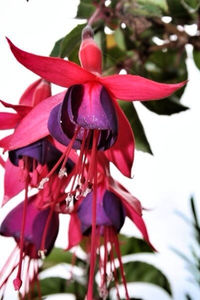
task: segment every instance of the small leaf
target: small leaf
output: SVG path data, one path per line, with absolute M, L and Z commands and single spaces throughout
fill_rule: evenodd
M 67 57 L 73 52 L 74 48 L 80 45 L 81 39 L 81 35 L 83 28 L 87 25 L 85 24 L 79 24 L 69 33 L 63 38 L 61 43 L 60 46 L 60 55 L 62 58 Z
M 79 5 L 78 8 L 76 17 L 82 19 L 88 19 L 92 14 L 95 10 L 95 6 L 93 5 L 91 0 L 82 0 Z
M 166 277 L 162 272 L 152 265 L 141 261 L 135 261 L 133 262 L 126 263 L 122 266 L 124 266 L 124 270 L 126 275 L 126 278 L 127 282 L 141 282 L 150 283 L 155 285 L 158 286 L 163 289 L 170 295 L 172 295 L 171 288 L 168 280 Z
M 191 207 L 193 215 L 193 216 L 195 223 L 196 226 L 199 227 L 199 223 L 196 210 L 194 202 L 194 198 L 192 196 L 190 199 Z
M 136 144 L 136 148 L 139 150 L 152 154 L 152 151 L 150 145 L 148 141 L 142 124 L 137 113 L 133 104 L 129 102 L 119 101 L 119 103 L 129 121 L 135 137 Z
M 181 2 L 184 7 L 188 12 L 188 13 L 193 14 L 199 9 L 200 5 L 200 4 L 199 0 L 181 0 Z
M 50 54 L 51 57 L 60 57 L 60 48 L 62 40 L 62 38 L 57 41 L 56 42 Z
M 180 0 L 167 0 L 168 5 L 169 9 L 169 14 L 173 19 L 174 17 L 175 22 L 178 22 L 179 24 L 188 23 L 190 19 L 190 16 L 185 8 L 182 4 Z
M 78 282 L 71 279 L 72 280 L 67 280 L 63 278 L 57 277 L 49 277 L 44 279 L 40 280 L 40 285 L 41 295 L 44 296 L 60 293 L 70 293 L 75 295 L 80 298 L 77 299 L 84 299 L 84 297 L 86 293 L 86 287 Z M 33 290 L 32 288 L 31 299 L 35 298 L 36 299 L 37 299 L 38 293 L 37 286 L 35 285 Z M 27 295 L 27 299 L 29 299 L 28 297 Z
M 120 246 L 121 256 L 139 253 L 153 253 L 153 251 L 147 243 L 143 240 L 138 238 L 132 237 L 128 237 L 124 235 L 120 234 L 119 236 Z
M 51 252 L 45 259 L 42 266 L 42 270 L 46 269 L 61 263 L 66 263 L 71 264 L 73 259 L 73 255 L 72 253 L 68 251 L 64 251 L 64 249 L 58 248 L 53 248 L 53 250 Z M 76 262 L 80 262 L 83 263 L 85 262 L 79 259 L 80 258 L 76 258 Z
M 160 115 L 170 115 L 184 111 L 188 110 L 189 108 L 180 103 L 175 95 L 173 95 L 168 98 L 162 100 L 156 101 L 146 101 L 142 102 L 143 105 L 151 111 Z
M 193 51 L 193 55 L 194 61 L 198 69 L 200 69 L 200 51 L 194 48 Z
M 125 38 L 122 30 L 120 29 L 122 28 L 117 28 L 114 33 L 114 37 L 117 44 L 120 49 L 124 51 L 126 50 L 125 42 Z

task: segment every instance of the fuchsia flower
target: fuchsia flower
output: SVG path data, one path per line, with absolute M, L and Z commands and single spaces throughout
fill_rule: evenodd
M 0 112 L 0 130 L 9 129 L 16 129 L 25 116 L 39 103 L 45 99 L 51 96 L 51 88 L 50 83 L 43 79 L 39 79 L 32 83 L 25 91 L 21 97 L 18 104 L 16 105 L 2 101 L 0 101 L 6 108 L 14 109 L 15 113 L 5 112 Z M 4 194 L 3 205 L 22 190 L 24 189 L 24 183 L 21 179 L 21 172 L 20 168 L 16 168 L 14 164 L 11 164 L 9 158 L 4 165 L 5 170 L 4 183 Z M 7 136 L 0 140 L 0 147 L 4 148 L 4 151 L 7 150 L 8 145 L 11 139 L 12 139 L 13 133 Z
M 117 234 L 123 224 L 125 215 L 129 217 L 141 232 L 145 240 L 150 244 L 148 234 L 142 216 L 142 209 L 139 201 L 134 197 L 122 186 L 111 178 L 109 170 L 109 162 L 113 162 L 125 176 L 130 176 L 135 147 L 133 133 L 128 121 L 118 103 L 117 99 L 128 101 L 139 100 L 154 100 L 167 97 L 186 83 L 164 84 L 152 81 L 139 76 L 123 75 L 101 76 L 102 68 L 102 59 L 100 50 L 93 40 L 93 31 L 88 25 L 83 31 L 79 55 L 81 67 L 71 62 L 59 58 L 45 57 L 32 54 L 19 49 L 8 40 L 11 50 L 20 63 L 49 82 L 68 88 L 68 90 L 36 102 L 37 106 L 29 108 L 30 100 L 21 101 L 21 105 L 29 105 L 22 118 L 19 113 L 21 106 L 14 106 L 18 116 L 0 116 L 6 119 L 9 127 L 17 125 L 12 136 L 0 141 L 0 145 L 10 152 L 10 158 L 15 165 L 21 165 L 24 172 L 25 196 L 20 243 L 20 257 L 23 256 L 24 243 L 26 236 L 26 225 L 25 218 L 27 214 L 28 200 L 28 187 L 33 179 L 34 170 L 43 165 L 43 147 L 51 133 L 51 143 L 56 145 L 62 153 L 59 159 L 48 169 L 49 162 L 46 154 L 44 164 L 40 172 L 36 172 L 40 190 L 35 200 L 37 205 L 43 209 L 50 206 L 50 217 L 56 211 L 70 212 L 68 204 L 73 202 L 70 225 L 69 248 L 79 243 L 83 236 L 91 232 L 90 269 L 87 300 L 93 300 L 93 281 L 97 250 L 100 246 L 100 236 L 104 235 L 104 244 L 105 254 L 103 258 L 100 257 L 101 285 L 101 293 L 106 292 L 106 265 L 109 257 L 113 276 L 117 279 L 114 261 L 114 251 L 119 261 L 120 268 L 127 299 L 129 299 L 121 259 Z M 75 166 L 68 177 L 67 164 L 70 157 L 74 157 Z M 20 274 L 16 279 L 16 286 L 20 285 Z M 45 247 L 43 237 L 41 249 L 44 253 Z M 73 149 L 80 150 L 78 159 Z M 47 230 L 50 218 L 44 228 L 47 236 Z M 52 144 L 48 149 L 52 163 L 51 150 Z M 69 193 L 64 190 L 70 184 Z M 107 251 L 110 243 L 112 251 Z
M 109 285 L 107 278 L 114 277 L 116 286 L 117 298 L 120 299 L 118 289 L 118 284 L 119 280 L 114 260 L 116 255 L 119 262 L 120 270 L 122 279 L 126 294 L 126 299 L 129 299 L 120 251 L 119 243 L 117 235 L 124 223 L 126 216 L 130 218 L 134 224 L 140 231 L 147 242 L 154 249 L 150 242 L 145 224 L 142 218 L 142 208 L 140 202 L 133 196 L 121 185 L 111 177 L 109 170 L 109 163 L 102 153 L 100 159 L 104 163 L 105 171 L 106 173 L 98 175 L 98 180 L 96 192 L 94 191 L 88 193 L 86 197 L 82 197 L 75 205 L 73 212 L 71 214 L 69 229 L 69 240 L 68 249 L 69 249 L 79 244 L 84 237 L 89 237 L 88 244 L 89 242 L 88 248 L 91 256 L 90 263 L 90 275 L 88 287 L 88 299 L 92 299 L 93 279 L 93 271 L 95 267 L 96 253 L 98 253 L 100 278 L 99 293 L 103 299 L 108 293 Z M 93 215 L 95 212 L 96 216 L 95 235 L 92 234 L 93 220 Z M 90 243 L 94 245 L 94 251 L 93 253 L 90 247 Z M 94 202 L 96 199 L 96 208 L 94 212 Z M 108 265 L 109 264 L 110 274 L 107 273 Z M 102 255 L 101 246 L 104 250 L 104 254 Z
M 1 104 L 7 108 L 14 109 L 15 113 L 4 112 L 0 112 L 0 130 L 11 129 L 16 128 L 19 124 L 20 122 L 31 110 L 34 107 L 43 100 L 51 96 L 51 88 L 50 83 L 43 79 L 39 79 L 32 83 L 25 91 L 21 97 L 18 105 L 16 105 L 0 100 Z M 7 145 L 12 136 L 12 133 L 11 135 L 7 137 L 0 140 L 0 147 L 5 148 L 5 151 L 7 146 Z
M 24 262 L 26 257 L 28 260 L 26 271 L 26 276 L 24 288 L 25 289 L 23 293 L 27 292 L 27 287 L 33 279 L 37 281 L 38 263 L 38 258 L 40 258 L 40 254 L 41 244 L 44 243 L 47 255 L 49 254 L 53 246 L 58 233 L 59 223 L 58 214 L 55 212 L 51 213 L 51 209 L 49 208 L 41 210 L 36 207 L 37 194 L 28 199 L 26 214 L 26 221 L 24 227 L 24 238 L 23 245 L 21 245 L 21 222 L 23 218 L 24 205 L 22 202 L 14 208 L 5 218 L 0 227 L 0 234 L 7 237 L 13 237 L 18 244 L 3 268 L 0 274 L 0 289 L 5 288 L 9 277 L 18 266 L 17 278 L 14 281 L 14 286 L 17 291 L 21 285 L 22 259 Z M 23 251 L 20 250 L 22 246 Z
M 185 84 L 185 82 L 174 84 L 163 84 L 152 81 L 139 76 L 127 75 L 113 75 L 105 77 L 101 77 L 101 69 L 102 61 L 101 52 L 92 38 L 93 34 L 91 29 L 88 25 L 83 31 L 82 40 L 79 55 L 82 67 L 68 61 L 58 58 L 40 56 L 25 52 L 16 47 L 8 40 L 12 51 L 15 56 L 20 63 L 43 78 L 58 85 L 71 88 L 65 98 L 65 92 L 54 96 L 36 107 L 19 126 L 9 144 L 8 148 L 12 149 L 24 146 L 44 137 L 49 133 L 47 125 L 49 114 L 53 108 L 64 100 L 63 104 L 52 113 L 49 122 L 49 127 L 52 135 L 59 139 L 64 145 L 69 144 L 69 140 L 73 140 L 74 147 L 77 148 L 77 143 L 83 142 L 84 133 L 89 141 L 92 130 L 98 130 L 97 144 L 97 148 L 100 142 L 102 147 L 109 148 L 105 153 L 108 159 L 114 163 L 122 172 L 125 176 L 130 176 L 134 152 L 134 140 L 131 128 L 116 100 L 119 99 L 128 101 L 139 100 L 154 100 L 166 97 L 170 95 Z M 25 136 L 25 130 L 33 131 L 31 136 Z M 102 146 L 102 142 L 101 138 L 103 134 L 106 145 Z M 65 123 L 59 126 L 56 118 Z M 66 129 L 67 124 L 72 124 L 72 128 Z M 65 107 L 65 113 L 61 110 Z M 62 112 L 62 120 L 59 119 Z M 43 110 L 44 114 L 39 113 Z

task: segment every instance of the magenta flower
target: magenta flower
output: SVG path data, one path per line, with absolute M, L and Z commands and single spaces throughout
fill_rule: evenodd
M 51 250 L 53 246 L 58 233 L 59 223 L 58 214 L 53 211 L 49 208 L 42 210 L 38 209 L 36 205 L 37 196 L 32 196 L 28 200 L 24 225 L 23 232 L 23 244 L 21 237 L 21 223 L 24 217 L 24 204 L 23 202 L 18 205 L 12 210 L 8 214 L 5 218 L 0 227 L 0 233 L 1 235 L 14 238 L 17 244 L 17 246 L 12 254 L 14 256 L 20 255 L 20 260 L 13 264 L 9 265 L 9 263 L 12 259 L 12 257 L 9 258 L 3 269 L 1 273 L 1 277 L 0 290 L 7 282 L 9 277 L 14 270 L 18 267 L 17 275 L 14 281 L 14 285 L 16 290 L 20 289 L 22 281 L 21 282 L 22 262 L 27 256 L 29 261 L 28 265 L 30 266 L 31 260 L 33 265 L 38 269 L 38 264 L 35 259 L 40 258 L 40 252 L 43 242 L 45 249 L 45 255 L 48 255 Z M 31 276 L 31 271 L 29 275 L 28 269 L 26 274 Z M 31 278 L 27 278 L 27 280 L 31 280 Z M 5 269 L 6 271 L 4 275 Z
M 11 49 L 18 61 L 26 67 L 45 79 L 58 85 L 66 87 L 71 87 L 63 104 L 51 114 L 49 127 L 52 134 L 54 135 L 65 144 L 68 144 L 70 140 L 73 140 L 73 145 L 76 142 L 75 149 L 78 143 L 82 140 L 85 132 L 85 136 L 88 136 L 88 131 L 97 130 L 99 135 L 98 137 L 97 148 L 103 134 L 105 134 L 104 138 L 106 146 L 103 145 L 102 148 L 110 148 L 106 151 L 105 154 L 109 160 L 113 162 L 126 176 L 130 176 L 131 167 L 133 162 L 133 155 L 134 155 L 134 138 L 129 124 L 117 102 L 116 99 L 126 100 L 124 101 L 143 100 L 152 100 L 163 98 L 168 96 L 185 84 L 185 81 L 177 84 L 163 84 L 134 75 L 113 75 L 104 77 L 101 76 L 101 65 L 102 65 L 101 51 L 97 46 L 92 37 L 92 31 L 90 27 L 87 26 L 83 31 L 83 40 L 80 48 L 79 55 L 82 67 L 71 62 L 58 58 L 39 56 L 23 51 L 16 47 L 9 41 Z M 48 134 L 47 124 L 50 111 L 64 100 L 65 92 L 54 96 L 51 99 L 42 103 L 36 109 L 30 113 L 15 133 L 15 135 L 10 142 L 9 149 L 25 146 L 41 138 Z M 26 130 L 32 131 L 31 137 L 23 135 L 26 127 Z M 60 115 L 62 108 L 66 108 L 63 118 L 60 120 Z M 66 124 L 58 125 L 58 120 L 55 119 L 58 117 L 60 121 L 64 120 Z M 64 125 L 73 123 L 72 129 L 68 128 L 67 130 Z M 109 110 L 112 112 L 112 118 L 110 118 Z M 74 96 L 74 93 L 78 93 L 78 98 Z M 53 128 L 53 120 L 55 121 L 55 128 Z M 45 113 L 41 115 L 42 110 Z M 103 129 L 104 133 L 101 132 Z
M 51 96 L 51 88 L 50 83 L 43 79 L 39 79 L 31 84 L 25 91 L 21 97 L 18 104 L 16 105 L 2 101 L 0 102 L 7 108 L 13 109 L 16 113 L 4 112 L 0 112 L 0 130 L 9 129 L 14 129 L 14 132 L 20 124 L 25 116 L 39 103 L 45 99 Z M 4 194 L 3 205 L 11 198 L 19 193 L 24 187 L 24 182 L 21 178 L 22 173 L 20 169 L 15 167 L 8 159 L 4 165 L 5 170 L 4 185 Z M 7 136 L 0 140 L 0 147 L 4 148 L 4 150 L 7 150 L 9 144 L 13 136 L 13 132 L 11 135 Z
M 4 112 L 0 112 L 0 130 L 10 129 L 15 128 L 19 125 L 20 122 L 31 110 L 34 107 L 43 100 L 51 96 L 51 88 L 50 83 L 43 79 L 39 79 L 31 84 L 25 91 L 21 97 L 18 105 L 16 105 L 0 100 L 1 104 L 8 108 L 12 109 L 16 112 L 14 113 Z M 0 141 L 0 147 L 4 148 L 6 150 L 8 144 L 12 136 L 12 133 L 11 135 L 6 137 L 1 140 Z
M 110 258 L 110 263 L 116 286 L 116 290 L 118 291 L 116 269 L 114 263 L 115 254 L 118 259 L 123 283 L 126 293 L 126 298 L 129 299 L 123 267 L 121 259 L 120 250 L 117 234 L 123 225 L 126 216 L 130 218 L 135 226 L 139 229 L 147 243 L 154 249 L 150 241 L 146 227 L 142 217 L 142 208 L 139 200 L 133 196 L 121 185 L 110 176 L 109 171 L 109 164 L 102 152 L 98 159 L 104 167 L 104 173 L 98 175 L 98 184 L 96 188 L 85 197 L 79 198 L 71 214 L 69 229 L 69 240 L 68 249 L 69 249 L 79 244 L 84 237 L 89 237 L 89 243 L 88 247 L 90 254 L 90 274 L 89 278 L 87 299 L 92 299 L 93 289 L 93 282 L 96 259 L 96 253 L 102 253 L 100 249 L 103 245 L 105 253 L 103 257 L 99 254 L 100 265 L 101 283 L 99 288 L 100 294 L 107 293 L 107 281 L 108 275 L 105 268 Z M 101 171 L 101 164 L 97 170 Z M 109 250 L 109 245 L 111 245 L 111 250 Z

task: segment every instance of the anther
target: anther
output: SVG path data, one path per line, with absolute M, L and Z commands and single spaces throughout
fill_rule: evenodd
M 45 249 L 43 250 L 38 250 L 38 256 L 42 259 L 44 260 L 46 257 L 47 250 Z
M 39 184 L 38 187 L 39 190 L 42 190 L 44 188 L 44 184 L 48 182 L 49 181 L 49 177 L 46 177 L 42 178 L 42 179 Z
M 67 196 L 66 201 L 66 206 L 68 207 L 73 199 L 73 195 L 69 193 Z
M 65 167 L 60 169 L 58 174 L 58 178 L 61 179 L 65 176 L 67 176 L 66 168 Z
M 103 298 L 101 299 L 106 300 L 108 296 L 108 292 L 105 282 L 103 285 L 98 288 L 100 298 Z

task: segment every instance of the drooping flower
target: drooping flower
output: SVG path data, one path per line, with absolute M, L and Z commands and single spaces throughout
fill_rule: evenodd
M 12 210 L 8 214 L 3 221 L 0 227 L 0 234 L 7 237 L 12 237 L 15 239 L 17 246 L 11 255 L 0 273 L 1 274 L 0 289 L 5 288 L 9 278 L 16 268 L 18 267 L 17 275 L 13 282 L 16 290 L 20 289 L 22 282 L 21 278 L 22 276 L 22 263 L 27 257 L 28 261 L 26 272 L 26 283 L 24 286 L 25 290 L 33 278 L 37 279 L 38 263 L 38 258 L 40 258 L 40 249 L 43 242 L 46 250 L 45 255 L 49 254 L 53 246 L 58 233 L 59 223 L 58 215 L 55 211 L 51 212 L 51 208 L 47 208 L 42 210 L 37 208 L 36 203 L 37 194 L 28 199 L 26 211 L 26 216 L 24 216 L 24 204 L 23 202 L 18 205 Z M 23 234 L 23 241 L 21 238 L 21 223 L 24 223 Z M 35 272 L 30 272 L 32 267 Z
M 149 240 L 145 224 L 142 218 L 142 209 L 139 201 L 121 186 L 120 188 L 117 182 L 109 184 L 105 182 L 101 182 L 98 187 L 95 196 L 94 192 L 90 192 L 87 196 L 83 198 L 75 205 L 75 209 L 71 215 L 69 230 L 69 242 L 68 249 L 78 244 L 83 238 L 88 242 L 87 249 L 89 249 L 91 259 L 90 260 L 90 277 L 89 279 L 87 299 L 92 299 L 93 283 L 93 276 L 96 258 L 96 253 L 98 253 L 99 267 L 100 276 L 99 293 L 101 298 L 105 299 L 109 289 L 109 284 L 112 277 L 115 281 L 117 295 L 117 299 L 119 299 L 118 285 L 119 281 L 115 264 L 115 256 L 118 260 L 122 279 L 126 294 L 126 299 L 129 299 L 125 276 L 122 263 L 119 243 L 117 235 L 124 223 L 126 215 L 128 216 L 139 229 L 148 243 L 152 246 Z M 96 224 L 94 248 L 94 252 L 91 251 L 90 244 L 92 241 L 93 212 L 94 198 L 96 198 Z M 125 205 L 126 202 L 129 205 Z
M 81 67 L 71 62 L 57 58 L 44 57 L 28 53 L 17 48 L 9 41 L 10 46 L 13 53 L 19 62 L 43 78 L 56 84 L 69 88 L 68 90 L 45 100 L 34 108 L 22 121 L 16 129 L 14 134 L 9 142 L 8 149 L 13 150 L 26 146 L 49 135 L 49 131 L 54 138 L 67 147 L 64 153 L 63 161 L 59 174 L 64 173 L 63 166 L 73 148 L 81 151 L 74 170 L 74 175 L 69 196 L 80 203 L 81 199 L 86 199 L 92 195 L 91 223 L 91 261 L 89 279 L 88 300 L 92 300 L 92 287 L 96 254 L 98 230 L 98 204 L 100 199 L 99 194 L 99 176 L 102 177 L 99 170 L 101 164 L 99 152 L 104 151 L 105 160 L 113 162 L 125 176 L 130 176 L 134 155 L 134 139 L 132 131 L 127 119 L 118 104 L 117 99 L 128 101 L 139 100 L 156 100 L 170 95 L 185 84 L 185 82 L 174 84 L 162 84 L 138 76 L 128 75 L 114 75 L 105 77 L 101 76 L 101 67 L 102 63 L 101 52 L 94 41 L 91 27 L 86 27 L 83 31 L 82 40 L 79 55 Z M 141 207 L 137 199 L 130 195 L 120 184 L 115 182 L 105 170 L 106 177 L 104 189 L 110 195 L 114 195 L 120 200 L 127 214 L 141 231 L 145 239 L 149 242 L 147 231 L 141 215 Z M 81 232 L 78 226 L 77 215 L 72 214 L 71 221 L 73 225 L 73 244 L 80 240 Z M 115 225 L 110 218 L 112 226 L 104 222 L 102 226 L 113 232 L 117 231 Z M 111 237 L 109 241 L 118 249 L 116 236 L 109 233 Z M 50 179 L 49 173 L 42 180 L 48 183 Z M 123 281 L 126 288 L 121 262 L 120 264 Z M 31 132 L 31 136 L 26 136 L 27 131 Z M 117 255 L 120 263 L 119 249 Z M 110 200 L 115 196 L 109 196 Z
M 19 62 L 43 78 L 58 85 L 71 88 L 67 96 L 63 93 L 54 96 L 47 102 L 43 103 L 40 107 L 43 111 L 46 110 L 45 116 L 41 117 L 37 115 L 40 108 L 36 109 L 23 123 L 36 129 L 34 134 L 31 138 L 25 137 L 19 141 L 18 137 L 24 130 L 21 125 L 18 129 L 15 136 L 10 142 L 9 148 L 12 149 L 18 147 L 24 146 L 31 140 L 33 142 L 48 134 L 48 130 L 46 126 L 49 113 L 55 106 L 65 100 L 61 106 L 66 108 L 64 114 L 61 107 L 52 113 L 49 126 L 51 133 L 57 137 L 62 134 L 59 138 L 65 144 L 69 144 L 69 139 L 77 142 L 83 140 L 83 131 L 88 133 L 91 129 L 99 131 L 98 143 L 102 134 L 100 130 L 105 130 L 105 134 L 104 139 L 107 147 L 112 146 L 104 153 L 126 176 L 130 176 L 130 172 L 133 160 L 134 148 L 134 140 L 131 128 L 116 100 L 119 99 L 127 101 L 142 100 L 154 100 L 166 97 L 170 95 L 185 84 L 185 82 L 174 84 L 164 84 L 152 81 L 139 76 L 127 75 L 114 75 L 102 77 L 101 72 L 102 59 L 100 50 L 93 40 L 93 34 L 91 29 L 88 25 L 83 31 L 81 45 L 79 55 L 82 67 L 68 61 L 58 58 L 40 56 L 28 53 L 17 48 L 9 41 L 10 46 L 13 53 Z M 29 125 L 30 118 L 34 116 L 43 123 L 40 132 L 38 126 L 35 122 Z M 63 129 L 66 124 L 58 125 L 58 121 L 73 123 L 73 128 Z M 109 110 L 113 112 L 110 120 Z M 126 131 L 126 139 L 124 136 L 124 128 Z M 60 116 L 61 111 L 63 113 L 61 121 Z
M 0 100 L 1 104 L 5 106 L 6 108 L 13 109 L 16 113 L 4 112 L 0 112 L 0 130 L 10 129 L 14 129 L 14 133 L 20 123 L 27 114 L 39 103 L 45 99 L 51 96 L 51 88 L 50 83 L 43 79 L 38 79 L 29 86 L 25 91 L 19 100 L 19 104 L 13 104 Z M 16 168 L 15 165 L 11 164 L 9 158 L 4 165 L 5 170 L 4 185 L 4 194 L 3 205 L 14 196 L 18 194 L 24 187 L 24 183 L 21 177 L 22 173 L 20 168 Z M 13 136 L 13 133 L 0 140 L 0 147 L 6 151 L 9 143 Z M 25 135 L 30 134 L 27 131 Z
M 8 103 L 4 101 L 0 100 L 1 103 L 4 107 L 12 109 L 16 112 L 15 113 L 5 112 L 0 112 L 0 130 L 11 129 L 15 129 L 19 124 L 22 119 L 38 104 L 45 99 L 51 96 L 51 88 L 50 83 L 43 79 L 39 79 L 31 84 L 25 91 L 19 100 L 19 104 L 15 105 L 15 104 Z M 6 150 L 8 144 L 12 136 L 12 134 L 8 136 L 3 138 L 0 142 L 0 147 L 5 149 Z

